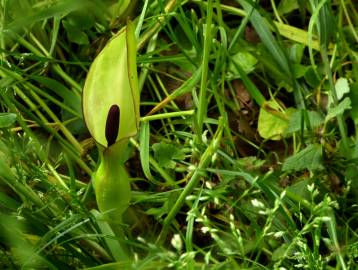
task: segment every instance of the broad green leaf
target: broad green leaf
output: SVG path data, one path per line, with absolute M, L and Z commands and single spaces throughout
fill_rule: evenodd
M 301 63 L 302 58 L 304 53 L 305 45 L 296 43 L 289 47 L 289 60 L 295 62 L 297 64 Z
M 303 77 L 306 73 L 308 69 L 308 67 L 304 65 L 298 64 L 294 64 L 292 65 L 292 69 L 294 77 L 294 78 L 298 78 L 296 79 Z
M 335 87 L 337 95 L 338 100 L 341 100 L 344 95 L 344 94 L 349 93 L 350 89 L 348 82 L 349 81 L 345 78 L 339 78 L 336 82 Z
M 161 207 L 155 208 L 150 208 L 144 212 L 148 215 L 150 215 L 156 217 L 154 218 L 159 218 L 163 216 L 163 215 L 167 213 L 167 203 L 165 202 Z
M 136 46 L 134 34 L 134 26 L 129 22 L 127 27 L 123 28 L 115 37 L 110 40 L 94 61 L 88 73 L 83 92 L 83 112 L 85 121 L 88 129 L 93 138 L 101 145 L 106 147 L 114 142 L 107 141 L 106 133 L 107 121 L 111 119 L 111 124 L 116 127 L 114 137 L 115 142 L 131 137 L 137 134 L 139 123 L 139 95 L 137 74 L 136 67 Z M 110 119 L 111 114 L 115 116 Z
M 89 40 L 87 34 L 83 31 L 78 28 L 74 25 L 69 22 L 70 21 L 64 20 L 63 23 L 63 25 L 66 31 L 68 39 L 72 42 L 81 45 L 85 45 L 89 44 Z
M 294 10 L 299 8 L 297 1 L 298 0 L 282 0 L 279 5 L 278 8 L 278 12 L 281 14 L 285 14 L 289 13 Z
M 307 187 L 310 183 L 311 185 L 312 180 L 306 178 L 304 179 L 303 179 L 294 183 L 288 187 L 287 186 L 287 190 L 295 194 L 303 199 L 310 200 L 310 195 L 311 195 Z
M 171 144 L 166 144 L 168 143 L 160 142 L 162 143 L 157 143 L 152 146 L 152 148 L 154 152 L 154 156 L 155 158 L 162 167 L 170 169 L 174 169 L 176 164 L 175 160 L 176 161 L 185 159 L 185 154 L 177 147 Z
M 239 64 L 243 71 L 247 74 L 254 70 L 257 62 L 257 59 L 251 54 L 247 52 L 243 51 L 244 52 L 239 52 L 232 56 L 231 55 L 229 66 L 228 68 L 229 72 L 229 78 L 239 78 L 240 74 L 236 67 Z M 232 63 L 235 62 L 235 64 Z
M 336 81 L 335 88 L 335 89 L 338 101 L 342 99 L 344 95 L 350 92 L 350 88 L 348 82 L 349 81 L 345 78 L 340 78 Z M 333 99 L 331 94 L 329 94 L 328 105 L 329 107 L 332 106 L 333 102 Z
M 320 75 L 320 79 L 318 79 L 314 69 L 310 66 L 307 70 L 305 74 L 304 75 L 305 82 L 306 81 L 312 89 L 315 89 L 320 86 L 321 82 L 320 80 L 322 76 L 322 74 L 318 74 Z
M 110 8 L 109 10 L 112 16 L 113 17 L 119 19 L 125 19 L 127 15 L 128 17 L 128 12 L 135 6 L 137 1 L 123 0 L 117 0 Z
M 326 117 L 326 121 L 327 121 L 344 113 L 345 110 L 351 109 L 351 102 L 349 98 L 347 97 L 346 97 L 336 106 L 338 107 L 331 107 L 328 109 L 328 113 Z
M 311 41 L 309 41 L 309 34 L 306 30 L 296 27 L 283 23 L 275 21 L 274 23 L 278 29 L 280 34 L 284 37 L 288 38 L 290 40 L 301 44 L 306 46 L 311 45 L 312 49 L 319 50 L 320 50 L 319 43 L 316 37 L 315 36 L 311 37 L 314 39 Z
M 307 147 L 296 154 L 286 159 L 283 165 L 283 171 L 296 171 L 307 170 L 305 169 L 312 171 L 323 169 L 322 156 L 322 146 L 317 144 L 312 144 Z
M 89 29 L 95 25 L 95 21 L 92 13 L 85 9 L 81 9 L 70 13 L 62 22 L 67 34 L 68 39 L 72 42 L 76 43 L 80 45 L 85 45 L 89 44 L 89 40 L 87 35 L 85 31 Z
M 96 20 L 95 22 L 94 14 L 93 12 L 89 12 L 89 9 L 79 9 L 81 10 L 76 10 L 72 12 L 66 16 L 66 20 L 72 25 L 82 31 L 82 30 L 86 30 L 90 29 L 95 26 Z M 100 6 L 96 6 L 97 9 Z
M 15 123 L 17 116 L 16 114 L 12 113 L 0 113 L 0 128 L 5 128 L 9 127 Z
M 281 118 L 273 114 L 268 112 L 264 109 L 260 107 L 260 111 L 258 121 L 258 131 L 261 137 L 265 139 L 278 140 L 280 140 L 282 135 L 283 135 L 288 126 L 288 121 Z M 271 108 L 278 110 L 280 108 L 279 107 L 276 102 L 272 101 L 269 101 L 268 104 Z M 291 108 L 287 110 L 283 114 L 287 116 L 287 119 L 289 119 L 290 114 L 295 110 Z
M 291 114 L 290 119 L 288 127 L 286 131 L 286 133 L 291 133 L 296 132 L 301 130 L 302 123 L 303 119 L 303 110 L 298 110 L 294 112 Z M 324 118 L 318 112 L 314 111 L 306 111 L 306 112 L 308 116 L 311 128 L 315 128 L 324 123 Z M 307 122 L 308 121 L 304 120 L 304 129 L 307 129 Z
M 237 159 L 237 164 L 241 170 L 243 169 L 246 171 L 252 171 L 260 169 L 265 163 L 267 161 L 259 159 L 255 156 L 248 156 L 246 157 L 245 157 Z
M 356 126 L 357 124 L 358 126 L 358 83 L 355 83 L 351 85 L 351 90 L 349 94 L 349 95 L 351 102 L 352 108 L 350 112 L 353 120 Z

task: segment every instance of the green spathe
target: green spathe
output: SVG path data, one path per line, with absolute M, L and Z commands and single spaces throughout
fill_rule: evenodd
M 97 143 L 105 147 L 109 146 L 105 136 L 105 131 L 108 112 L 112 105 L 116 105 L 120 108 L 119 131 L 117 135 L 116 142 L 136 135 L 138 130 L 139 120 L 139 96 L 136 67 L 136 48 L 133 25 L 129 22 L 127 26 L 120 31 L 115 37 L 111 39 L 94 61 L 90 68 L 85 84 L 83 92 L 83 112 L 85 122 L 90 133 Z
M 128 146 L 129 138 L 137 134 L 139 123 L 139 95 L 136 65 L 136 45 L 134 33 L 134 27 L 130 21 L 126 26 L 112 39 L 108 43 L 96 58 L 90 68 L 83 91 L 83 111 L 84 119 L 90 133 L 96 142 L 99 150 L 100 158 L 99 167 L 93 175 L 93 180 L 98 208 L 115 231 L 118 237 L 123 234 L 119 226 L 122 222 L 122 216 L 129 206 L 130 198 L 130 179 L 125 168 L 126 154 Z

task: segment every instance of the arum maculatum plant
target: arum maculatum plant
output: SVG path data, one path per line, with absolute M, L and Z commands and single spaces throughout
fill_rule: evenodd
M 122 222 L 122 216 L 128 207 L 130 200 L 130 179 L 125 168 L 125 154 L 130 138 L 137 134 L 139 123 L 139 98 L 138 81 L 136 67 L 136 43 L 133 24 L 129 21 L 126 26 L 114 37 L 110 40 L 91 65 L 84 87 L 82 99 L 84 119 L 90 133 L 96 142 L 100 153 L 100 162 L 97 170 L 93 176 L 94 186 L 98 208 L 104 215 L 112 227 L 119 227 Z

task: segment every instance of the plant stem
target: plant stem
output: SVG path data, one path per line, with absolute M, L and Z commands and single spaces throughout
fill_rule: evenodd
M 200 143 L 202 139 L 203 125 L 204 120 L 207 113 L 207 81 L 209 66 L 208 68 L 210 50 L 212 41 L 211 36 L 212 15 L 213 15 L 212 1 L 210 0 L 208 2 L 207 10 L 206 25 L 204 37 L 204 49 L 202 61 L 202 69 L 200 86 L 199 99 L 199 105 L 197 115 L 197 138 Z
M 321 52 L 322 52 L 322 58 L 324 65 L 325 71 L 328 77 L 331 93 L 333 101 L 335 107 L 338 106 L 338 100 L 336 91 L 329 62 L 328 54 L 327 53 L 327 49 L 324 47 Z M 348 142 L 344 120 L 342 114 L 341 114 L 337 116 L 337 120 L 340 134 L 342 139 L 343 146 L 343 150 L 346 154 L 347 153 L 349 146 L 348 147 Z

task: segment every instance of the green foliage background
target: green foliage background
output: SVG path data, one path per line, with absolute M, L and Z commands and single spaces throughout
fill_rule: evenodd
M 0 71 L 0 269 L 309 269 L 356 269 L 358 262 L 357 226 L 358 166 L 358 149 L 356 128 L 358 124 L 358 15 L 355 1 L 290 0 L 286 1 L 214 0 L 203 1 L 49 0 L 1 0 Z M 141 95 L 141 128 L 139 136 L 131 139 L 126 167 L 132 178 L 132 201 L 123 225 L 125 237 L 118 239 L 98 212 L 90 177 L 97 166 L 98 152 L 83 122 L 81 103 L 81 92 L 90 64 L 106 43 L 125 23 L 128 17 L 135 23 L 138 40 L 137 62 Z M 118 241 L 127 248 L 132 257 L 128 261 L 118 260 Z

